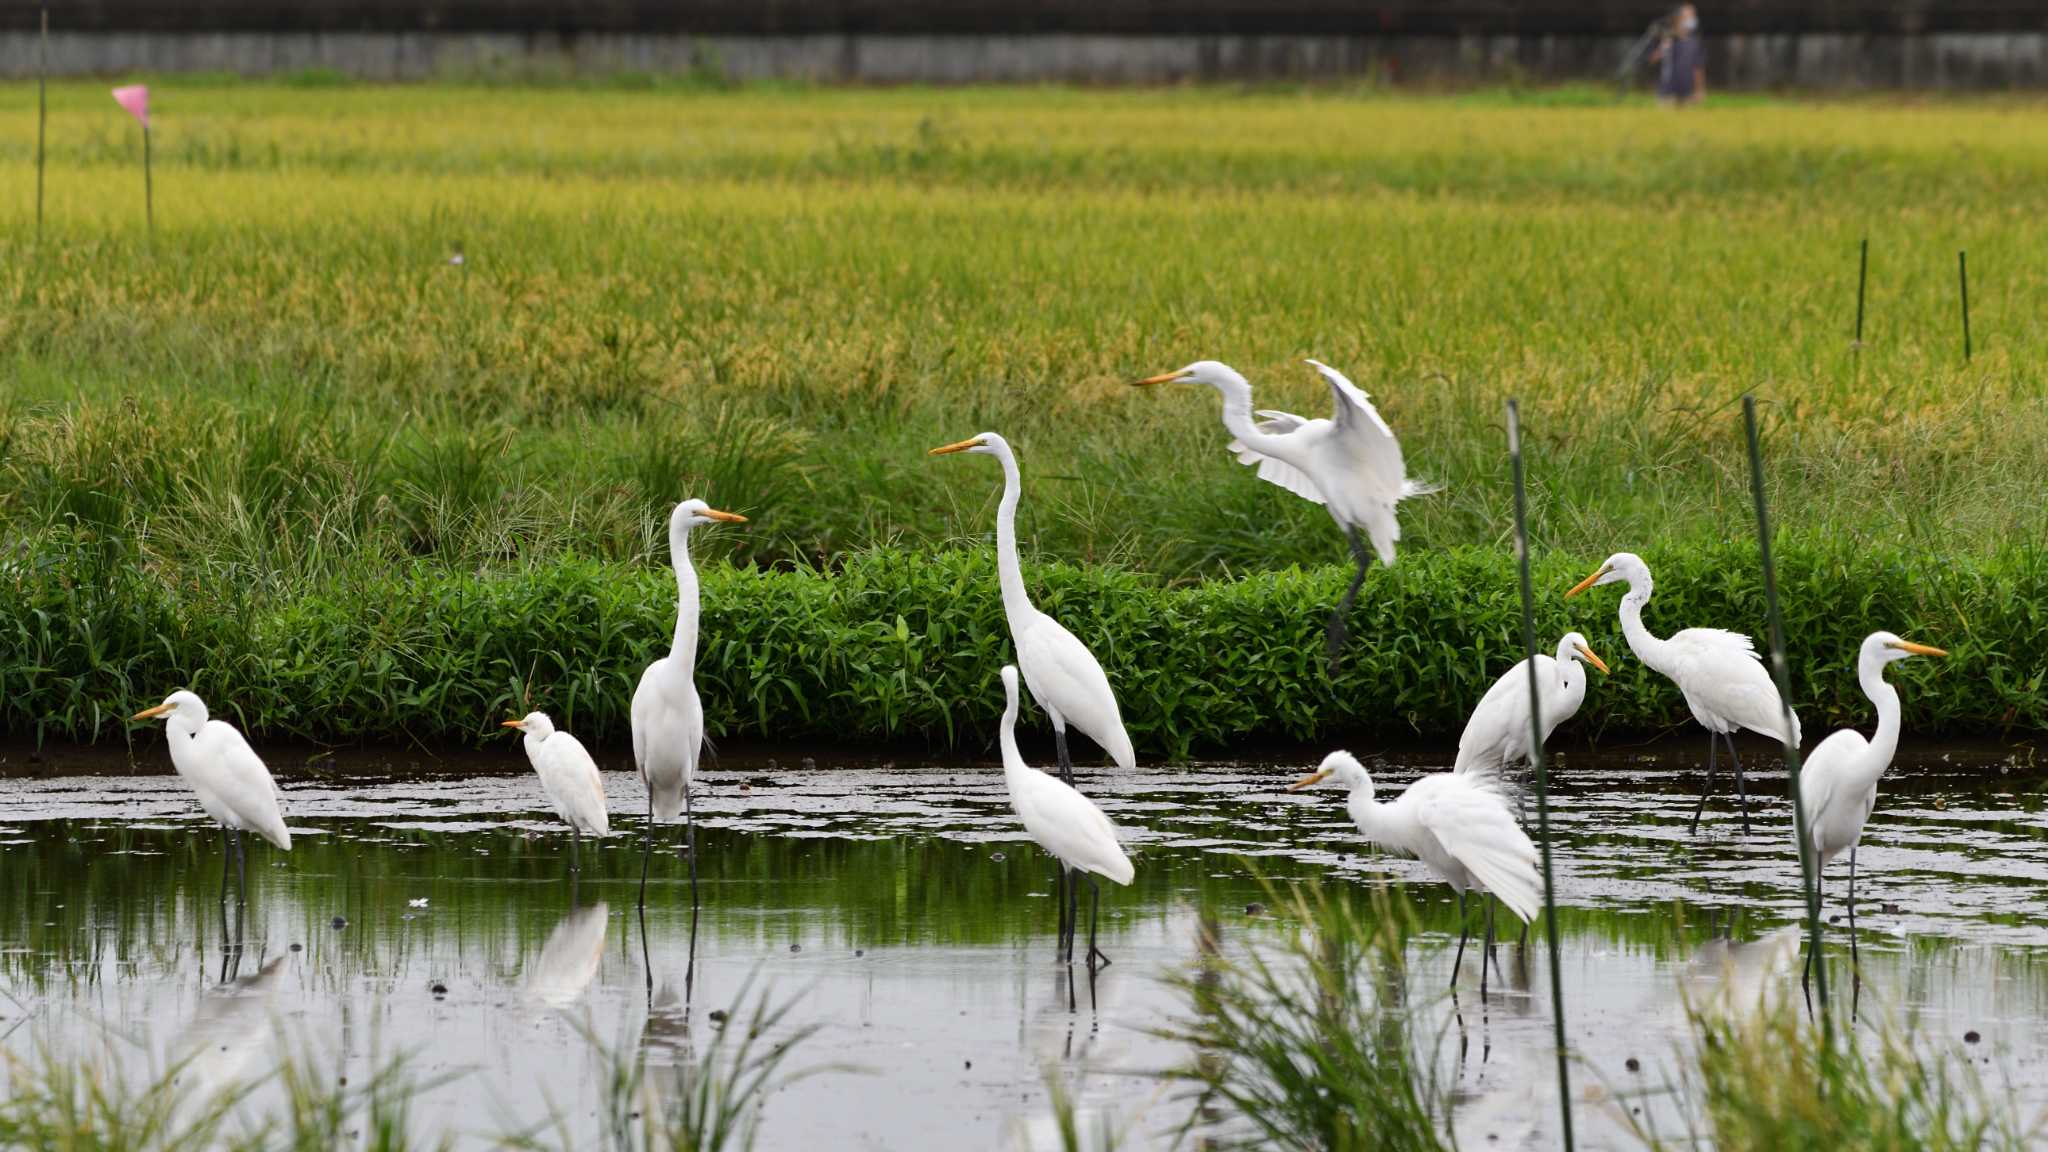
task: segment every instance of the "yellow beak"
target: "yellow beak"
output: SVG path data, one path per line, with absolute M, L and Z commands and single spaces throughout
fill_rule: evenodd
M 705 508 L 701 514 L 713 520 L 730 523 L 747 523 L 747 518 L 741 515 L 710 508 Z
M 138 712 L 130 718 L 130 722 L 156 718 L 172 710 L 172 705 L 165 703 Z
M 523 727 L 524 719 L 512 719 L 501 722 L 501 727 L 508 728 L 519 728 Z
M 1297 791 L 1314 785 L 1320 782 L 1331 774 L 1331 770 L 1323 769 L 1304 776 L 1288 786 L 1288 791 Z
M 1587 577 L 1564 594 L 1565 598 L 1569 599 L 1595 585 L 1597 581 L 1609 573 L 1610 568 L 1604 565 L 1600 569 Z
M 1584 659 L 1604 674 L 1611 674 L 1608 666 L 1588 647 L 1584 645 L 1578 645 L 1577 650 Z
M 1187 369 L 1181 369 L 1134 381 L 1132 386 L 1147 386 L 1163 384 L 1174 382 L 1184 379 L 1191 374 Z
M 983 440 L 980 436 L 970 439 L 930 449 L 928 455 L 934 456 L 955 453 L 983 445 Z
M 1935 647 L 1908 641 L 1901 640 L 1888 646 L 1914 655 L 1944 657 L 1948 655 L 1946 651 Z

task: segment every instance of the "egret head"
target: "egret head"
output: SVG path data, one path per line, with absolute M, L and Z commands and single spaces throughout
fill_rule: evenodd
M 1565 598 L 1570 598 L 1591 587 L 1620 582 L 1635 587 L 1646 585 L 1650 579 L 1647 565 L 1634 553 L 1620 552 L 1612 555 L 1597 570 L 1567 592 Z
M 1133 386 L 1147 386 L 1179 382 L 1204 385 L 1222 390 L 1234 387 L 1249 387 L 1242 375 L 1223 363 L 1211 359 L 1194 362 L 1178 370 L 1161 374 L 1135 381 Z
M 1559 649 L 1559 660 L 1570 658 L 1584 661 L 1605 674 L 1610 672 L 1609 668 L 1590 648 L 1586 639 L 1581 633 L 1574 631 L 1567 634 L 1561 639 Z
M 1013 711 L 1019 706 L 1019 696 L 1018 669 L 1013 665 L 1004 665 L 1000 671 L 1000 678 L 1004 688 L 1007 709 Z
M 1880 665 L 1917 656 L 1945 657 L 1949 654 L 1941 649 L 1905 640 L 1890 632 L 1880 631 L 1868 636 L 1862 644 L 1863 653 L 1873 656 Z
M 203 726 L 208 722 L 208 711 L 204 703 L 194 692 L 180 689 L 167 696 L 161 704 L 136 713 L 130 720 L 139 720 L 163 718 L 183 720 L 196 727 Z
M 670 530 L 675 532 L 713 523 L 746 523 L 746 517 L 712 508 L 704 500 L 692 498 L 679 503 L 672 511 L 670 518 Z
M 1372 791 L 1372 785 L 1369 775 L 1364 767 L 1356 757 L 1347 751 L 1340 750 L 1328 754 L 1320 764 L 1317 770 L 1299 779 L 1288 787 L 1288 791 L 1298 791 L 1318 784 L 1327 778 L 1334 778 L 1338 784 L 1351 791 L 1364 789 L 1369 799 Z
M 531 738 L 544 740 L 556 731 L 550 719 L 544 712 L 534 711 L 521 718 L 503 721 L 500 727 L 517 728 Z
M 936 456 L 964 452 L 1000 456 L 1010 455 L 1010 447 L 1002 436 L 993 432 L 985 432 L 965 440 L 929 449 L 928 455 Z

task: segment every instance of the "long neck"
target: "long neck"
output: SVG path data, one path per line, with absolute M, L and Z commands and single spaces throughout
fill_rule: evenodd
M 1883 663 L 1873 651 L 1859 658 L 1859 683 L 1874 705 L 1879 720 L 1869 746 L 1873 776 L 1880 773 L 1889 765 L 1895 753 L 1900 733 L 1902 705 L 1896 689 L 1886 681 L 1883 675 Z
M 1006 782 L 1013 786 L 1028 769 L 1023 760 L 1017 745 L 1014 731 L 1018 712 L 1017 698 L 1012 694 L 1003 714 L 999 729 L 999 741 Z
M 670 657 L 688 668 L 693 668 L 699 624 L 699 581 L 688 551 L 688 526 L 671 526 L 670 535 L 671 556 L 678 588 L 677 616 Z
M 1250 385 L 1241 379 L 1219 383 L 1216 387 L 1222 397 L 1222 420 L 1226 428 L 1247 447 L 1264 455 L 1290 461 L 1294 454 L 1287 437 L 1268 434 L 1257 427 L 1252 418 L 1252 395 Z
M 1619 609 L 1623 633 L 1633 653 L 1652 669 L 1668 674 L 1666 641 L 1651 634 L 1641 620 L 1641 611 L 1652 595 L 1653 587 L 1646 575 L 1639 585 L 1632 581 Z
M 1006 615 L 1015 623 L 1030 616 L 1035 610 L 1030 602 L 1021 573 L 1016 527 L 1016 512 L 1021 492 L 1020 475 L 1013 454 L 1006 450 L 996 453 L 1004 474 L 1004 491 L 997 513 L 998 561 L 1001 590 Z

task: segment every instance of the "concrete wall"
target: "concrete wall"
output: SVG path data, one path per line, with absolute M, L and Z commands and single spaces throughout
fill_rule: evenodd
M 713 73 L 735 80 L 791 79 L 836 83 L 1070 82 L 1088 84 L 1366 78 L 1397 82 L 1480 83 L 1505 81 L 1610 80 L 1633 40 L 1614 36 L 1159 36 L 1062 33 L 940 36 L 892 35 L 799 35 L 776 37 L 693 37 L 685 35 L 445 33 L 111 33 L 53 33 L 47 44 L 52 75 L 117 76 L 138 72 L 226 72 L 257 76 L 322 68 L 373 81 L 638 72 L 658 74 Z M 1940 32 L 1917 35 L 1824 33 L 1709 37 L 1710 85 L 1718 87 L 1981 89 L 2048 88 L 2048 32 Z M 33 77 L 39 44 L 34 32 L 0 32 L 0 78 Z

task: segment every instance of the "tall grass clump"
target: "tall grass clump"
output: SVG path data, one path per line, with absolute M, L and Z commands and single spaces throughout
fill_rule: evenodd
M 1268 886 L 1272 905 L 1286 923 L 1277 942 L 1258 942 L 1228 954 L 1211 942 L 1195 969 L 1173 977 L 1187 1005 L 1184 1018 L 1165 1033 L 1193 1053 L 1173 1075 L 1194 1089 L 1194 1117 L 1220 1112 L 1214 1131 L 1203 1134 L 1227 1146 L 1358 1152 L 1447 1149 L 1448 1104 L 1412 1034 L 1402 958 L 1406 927 L 1384 888 L 1375 890 L 1367 913 L 1348 892 L 1311 882 L 1285 890 Z

